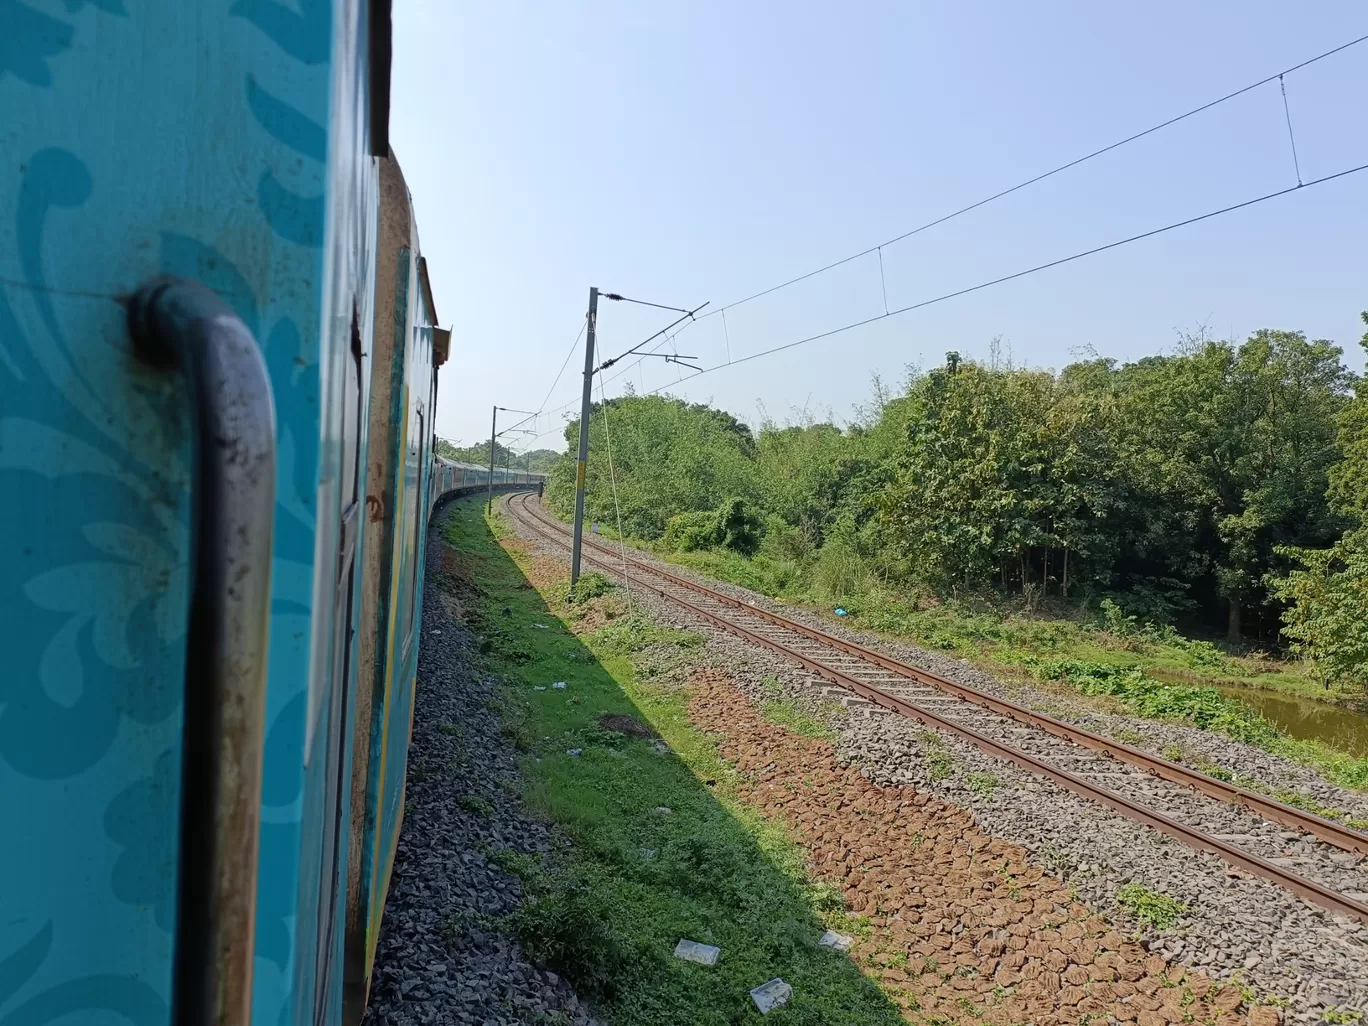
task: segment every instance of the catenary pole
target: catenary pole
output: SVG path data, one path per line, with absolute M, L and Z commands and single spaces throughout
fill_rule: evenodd
M 587 460 L 589 441 L 589 426 L 591 410 L 591 392 L 593 376 L 597 310 L 599 291 L 597 287 L 591 287 L 589 292 L 583 389 L 576 477 L 575 509 L 572 552 L 571 585 L 572 591 L 580 575 Z
M 494 404 L 492 414 L 489 459 L 489 474 L 487 508 L 487 514 L 492 513 L 492 502 L 495 462 L 495 442 L 498 406 Z

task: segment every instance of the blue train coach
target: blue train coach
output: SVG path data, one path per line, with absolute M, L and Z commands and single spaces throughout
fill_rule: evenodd
M 427 519 L 435 501 L 489 474 L 434 459 L 433 413 L 451 336 L 441 328 L 408 192 L 387 140 L 391 16 L 384 0 L 0 0 L 0 561 L 0 823 L 0 1023 L 10 1026 L 326 1025 L 360 1020 L 400 822 L 415 680 Z M 500 470 L 505 488 L 537 478 Z

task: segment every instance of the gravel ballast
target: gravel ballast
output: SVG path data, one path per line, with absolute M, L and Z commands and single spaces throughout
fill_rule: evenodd
M 517 797 L 517 751 L 501 731 L 497 705 L 502 686 L 480 671 L 471 633 L 448 613 L 440 592 L 447 586 L 445 542 L 430 531 L 416 697 L 404 817 L 375 962 L 366 1023 L 370 1026 L 473 1024 L 496 1026 L 530 1023 L 590 1024 L 594 1021 L 563 980 L 528 963 L 515 940 L 500 930 L 496 919 L 517 909 L 523 897 L 520 882 L 494 865 L 486 853 L 513 852 L 539 857 L 558 843 L 545 824 L 526 813 Z
M 1340 809 L 1353 817 L 1368 818 L 1368 793 L 1352 790 L 1327 781 L 1312 768 L 1227 737 L 1180 724 L 1161 723 L 1127 715 L 1106 713 L 1064 691 L 1048 691 L 1018 681 L 1006 682 L 960 658 L 853 627 L 842 619 L 783 602 L 661 559 L 652 553 L 630 548 L 633 558 L 836 636 L 880 652 L 959 683 L 1064 720 L 1100 734 L 1116 737 L 1158 755 L 1171 746 L 1271 786 L 1303 792 L 1327 807 Z
M 940 800 L 973 812 L 975 825 L 987 833 L 1024 846 L 1034 863 L 1071 886 L 1080 899 L 1140 938 L 1148 950 L 1221 979 L 1233 979 L 1286 1003 L 1289 1021 L 1319 1022 L 1330 1008 L 1342 1013 L 1368 1008 L 1368 927 L 1330 914 L 1266 882 L 1238 872 L 1217 857 L 1192 850 L 1118 814 L 991 757 L 967 742 L 930 732 L 900 717 L 833 710 L 831 686 L 778 657 L 711 627 L 675 605 L 641 588 L 633 596 L 664 622 L 704 633 L 711 640 L 698 651 L 699 664 L 723 668 L 750 699 L 773 698 L 776 685 L 795 702 L 830 720 L 839 732 L 837 756 L 883 786 L 915 786 Z M 968 685 L 1032 705 L 1106 734 L 1122 727 L 1153 739 L 1148 748 L 1181 743 L 1241 772 L 1308 791 L 1341 808 L 1363 809 L 1364 796 L 1325 783 L 1307 769 L 1249 747 L 1189 728 L 1101 714 L 1061 696 L 1008 685 L 960 661 L 844 628 L 826 619 L 666 564 L 664 569 L 859 642 Z M 1134 881 L 1186 905 L 1173 928 L 1156 932 L 1116 904 L 1117 890 Z M 566 551 L 519 526 L 522 536 L 547 554 L 564 560 Z M 1345 871 L 1361 871 L 1350 855 Z

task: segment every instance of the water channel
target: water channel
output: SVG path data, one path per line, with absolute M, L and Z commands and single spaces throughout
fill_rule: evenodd
M 1231 686 L 1220 689 L 1226 694 L 1250 706 L 1276 727 L 1291 737 L 1320 740 L 1342 751 L 1359 756 L 1368 756 L 1368 713 L 1365 709 L 1319 702 L 1277 691 Z

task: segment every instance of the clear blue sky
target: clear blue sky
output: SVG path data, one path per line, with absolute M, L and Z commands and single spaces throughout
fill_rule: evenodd
M 455 326 L 451 360 L 442 372 L 437 433 L 467 442 L 487 438 L 491 404 L 538 410 L 583 318 L 589 285 L 671 305 L 724 304 L 873 244 L 1367 32 L 1368 9 L 1360 2 L 961 3 L 663 2 L 541 3 L 398 0 L 391 139 L 411 187 L 440 317 Z M 1173 347 L 1177 331 L 1204 323 L 1223 338 L 1271 325 L 1336 340 L 1360 369 L 1358 312 L 1367 307 L 1368 171 L 1144 242 L 700 378 L 671 390 L 757 421 L 760 402 L 780 422 L 802 407 L 843 421 L 868 394 L 872 372 L 897 380 L 908 362 L 931 367 L 950 349 L 981 357 L 998 335 L 1018 363 L 1059 368 L 1084 346 L 1124 361 Z M 884 251 L 888 303 L 893 308 L 1296 183 L 1277 82 Z M 1368 42 L 1286 78 L 1304 180 L 1368 162 Z M 878 262 L 871 256 L 727 313 L 733 358 L 883 311 Z M 665 324 L 672 314 L 606 302 L 600 309 L 600 350 L 613 356 Z M 728 356 L 720 317 L 712 317 L 679 336 L 678 349 L 712 366 Z M 679 370 L 656 359 L 630 374 L 640 391 L 676 380 Z M 573 356 L 547 408 L 577 397 L 583 349 Z M 560 449 L 557 431 L 534 443 Z

